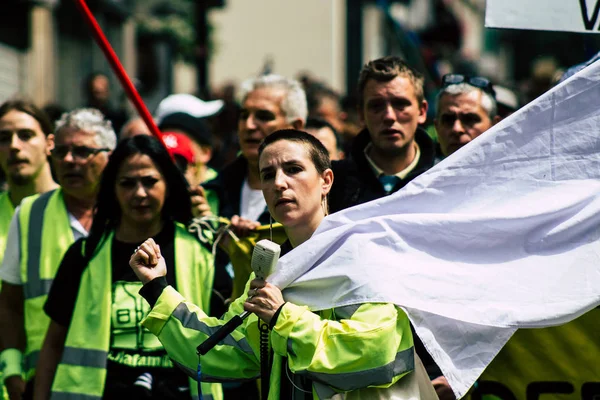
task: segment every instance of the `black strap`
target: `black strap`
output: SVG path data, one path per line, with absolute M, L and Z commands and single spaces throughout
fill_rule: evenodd
M 269 324 L 259 320 L 260 340 L 260 352 L 261 374 L 261 396 L 262 400 L 267 400 L 269 391 L 270 382 L 271 362 L 269 354 Z

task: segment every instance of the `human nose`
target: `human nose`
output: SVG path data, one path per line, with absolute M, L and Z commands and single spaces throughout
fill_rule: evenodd
M 73 152 L 71 148 L 69 148 L 68 150 L 67 148 L 66 154 L 61 158 L 60 159 L 65 162 L 72 163 L 76 162 L 75 161 L 75 158 L 73 154 Z
M 384 116 L 383 114 L 384 120 L 395 120 L 395 111 L 392 105 L 388 103 L 389 104 L 386 104 L 384 111 Z
M 9 148 L 13 150 L 20 150 L 22 147 L 22 142 L 18 137 L 18 135 L 14 134 L 11 137 L 9 144 Z
M 286 179 L 286 177 L 282 170 L 278 170 L 275 175 L 274 184 L 276 189 L 280 191 L 286 188 L 287 184 Z
M 462 123 L 459 118 L 455 118 L 455 119 L 452 126 L 452 131 L 456 133 L 460 133 L 461 134 L 465 132 L 464 127 Z
M 141 182 L 136 182 L 135 195 L 138 197 L 145 197 L 147 196 L 147 192 L 145 187 L 144 186 Z
M 244 126 L 246 130 L 250 131 L 255 130 L 257 126 L 255 118 L 253 114 L 251 112 L 247 117 L 244 122 Z

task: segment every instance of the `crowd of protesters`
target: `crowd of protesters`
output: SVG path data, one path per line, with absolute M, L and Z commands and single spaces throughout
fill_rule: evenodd
M 157 300 L 129 267 L 129 256 L 151 236 L 170 267 L 165 280 L 208 315 L 220 318 L 239 294 L 234 288 L 248 278 L 237 265 L 248 258 L 257 233 L 273 222 L 263 191 L 259 162 L 263 140 L 278 130 L 306 131 L 320 141 L 329 156 L 334 178 L 323 208 L 330 213 L 392 194 L 518 110 L 525 96 L 485 77 L 452 73 L 440 77 L 435 95 L 427 97 L 423 75 L 398 57 L 391 56 L 369 61 L 361 71 L 355 96 L 344 97 L 318 79 L 306 75 L 298 79 L 271 74 L 254 77 L 241 84 L 237 103 L 234 85 L 223 89 L 220 98 L 204 100 L 189 94 L 172 94 L 162 100 L 152 115 L 163 136 L 161 144 L 141 118 L 110 108 L 107 76 L 94 73 L 84 84 L 90 96 L 83 107 L 65 111 L 57 106 L 38 108 L 33 101 L 10 99 L 0 106 L 0 166 L 4 179 L 0 200 L 0 369 L 6 399 L 89 398 L 198 399 L 198 386 L 189 377 L 188 367 L 169 357 L 159 340 L 141 323 Z M 439 399 L 455 399 L 447 380 L 415 333 L 407 332 L 411 339 L 401 349 L 414 349 L 416 361 L 388 377 L 379 376 L 368 386 L 389 387 L 422 364 L 432 387 Z M 202 386 L 204 399 L 258 399 L 262 390 L 256 375 L 244 370 L 243 379 L 222 379 Z M 487 393 L 510 399 L 493 363 L 469 395 L 476 399 Z M 537 343 L 546 331 L 550 340 L 567 340 L 550 328 L 533 337 L 515 337 L 500 355 L 504 370 L 519 362 L 519 340 Z M 303 366 L 288 364 L 278 380 L 290 379 L 291 389 L 302 386 L 321 399 Z M 571 323 L 577 325 L 574 345 L 600 347 L 600 343 L 586 340 L 598 331 L 587 328 L 598 320 L 587 315 Z M 558 376 L 544 376 L 543 367 L 530 364 L 531 381 L 555 381 Z M 320 375 L 332 395 L 351 391 L 338 380 L 328 381 Z M 191 234 L 188 225 L 195 218 L 203 218 L 202 234 Z M 527 362 L 548 350 L 531 344 Z M 239 241 L 220 240 L 224 225 Z M 584 376 L 577 369 L 568 376 Z M 223 361 L 222 369 L 235 368 Z

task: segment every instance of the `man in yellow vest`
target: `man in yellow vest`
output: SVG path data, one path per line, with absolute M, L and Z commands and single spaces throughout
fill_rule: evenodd
M 8 356 L 5 361 L 6 383 L 9 393 L 29 398 L 32 392 L 36 361 L 50 320 L 42 309 L 55 274 L 64 253 L 76 239 L 86 236 L 91 225 L 96 194 L 101 174 L 116 143 L 116 136 L 111 124 L 97 109 L 78 109 L 71 112 L 63 114 L 56 124 L 55 135 L 55 145 L 51 152 L 51 157 L 60 188 L 40 195 L 25 198 L 17 209 L 11 223 L 7 240 L 7 249 L 0 270 L 2 285 L 0 296 L 0 351 Z
M 46 114 L 32 103 L 24 100 L 9 100 L 0 106 L 0 167 L 7 177 L 8 191 L 0 194 L 0 263 L 3 259 L 10 222 L 16 208 L 24 197 L 49 191 L 58 187 L 52 177 L 48 157 L 54 145 L 54 136 L 52 132 L 52 124 Z M 0 378 L 2 383 L 4 379 L 2 366 L 9 364 L 11 351 L 0 354 Z M 3 393 L 4 385 L 0 383 L 0 398 L 7 397 L 8 393 Z

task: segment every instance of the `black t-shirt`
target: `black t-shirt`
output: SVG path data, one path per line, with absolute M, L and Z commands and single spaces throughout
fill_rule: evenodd
M 71 321 L 83 273 L 87 266 L 81 251 L 83 238 L 70 245 L 62 260 L 50 290 L 47 301 L 44 306 L 44 310 L 51 319 L 61 325 L 68 327 Z M 129 243 L 121 242 L 113 237 L 112 250 L 112 282 L 121 281 L 135 282 L 139 280 L 129 265 L 130 258 L 134 251 L 143 242 Z M 174 224 L 166 223 L 162 231 L 153 238 L 160 247 L 162 255 L 165 259 L 167 266 L 175 266 L 174 243 Z M 167 268 L 167 282 L 175 287 L 175 268 Z
M 70 325 L 83 274 L 87 266 L 81 250 L 83 238 L 75 242 L 67 251 L 63 257 L 44 307 L 46 314 L 57 323 L 66 327 Z M 107 363 L 107 376 L 106 380 L 104 398 L 113 398 L 117 394 L 126 394 L 139 387 L 132 385 L 143 374 L 152 374 L 154 391 L 178 391 L 185 399 L 190 392 L 181 392 L 179 388 L 187 388 L 187 376 L 177 368 L 145 367 L 133 367 L 112 361 L 109 356 Z M 119 241 L 113 235 L 111 256 L 112 266 L 112 283 L 119 282 L 138 282 L 139 280 L 129 265 L 130 258 L 134 251 L 141 243 L 127 243 Z M 175 250 L 174 246 L 175 228 L 174 223 L 166 223 L 162 231 L 153 238 L 160 247 L 163 256 L 167 265 L 167 282 L 175 287 Z M 166 352 L 162 350 L 151 354 L 156 357 L 166 356 Z

